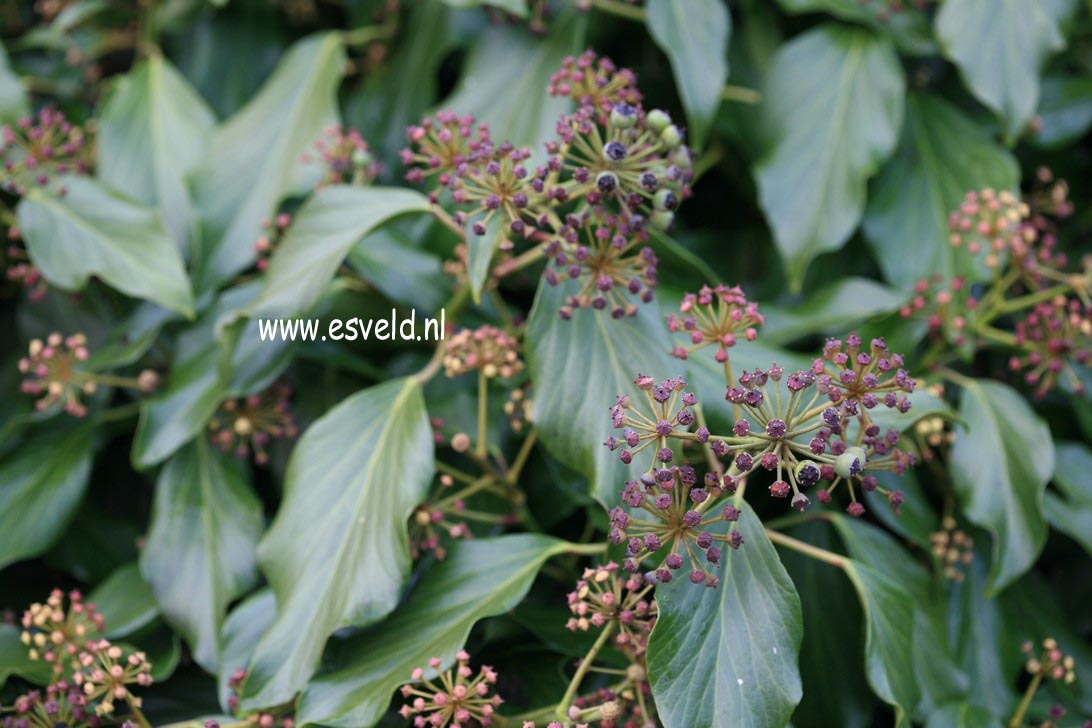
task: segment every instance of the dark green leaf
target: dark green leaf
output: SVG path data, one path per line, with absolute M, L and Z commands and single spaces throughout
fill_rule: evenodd
M 78 507 L 87 487 L 92 461 L 92 426 L 83 421 L 66 425 L 49 424 L 29 434 L 16 450 L 5 455 L 0 465 L 0 533 L 5 534 L 0 541 L 0 568 L 17 561 L 43 554 L 62 533 Z
M 71 176 L 56 181 L 68 191 L 62 196 L 55 196 L 41 188 L 32 188 L 17 208 L 19 226 L 30 256 L 45 278 L 62 289 L 81 290 L 93 274 L 126 295 L 148 300 L 188 316 L 193 315 L 193 296 L 179 251 L 153 211 L 115 193 L 90 178 Z
M 916 282 L 933 274 L 940 274 L 946 278 L 971 272 L 957 267 L 955 253 L 949 241 L 948 214 L 958 207 L 967 191 L 985 188 L 1016 191 L 1021 173 L 1014 157 L 996 144 L 955 106 L 924 92 L 912 92 L 907 99 L 906 117 L 901 139 L 895 155 L 881 170 L 869 199 L 863 224 L 868 241 L 887 279 L 901 288 L 908 289 Z
M 926 724 L 926 728 L 1001 728 L 1001 721 L 982 708 L 965 703 L 947 705 L 930 715 Z
M 227 709 L 229 696 L 235 691 L 227 684 L 238 670 L 245 670 L 251 659 L 255 647 L 276 618 L 276 599 L 271 589 L 263 588 L 242 602 L 229 613 L 224 621 L 220 641 L 221 651 L 219 656 L 218 691 L 221 706 Z
M 0 625 L 0 688 L 4 685 L 8 678 L 14 676 L 22 678 L 36 685 L 46 685 L 52 677 L 52 670 L 51 665 L 43 660 L 30 660 L 28 654 L 28 647 L 22 643 L 20 636 L 22 631 L 20 627 L 6 623 Z
M 895 148 L 902 117 L 905 85 L 897 57 L 890 42 L 865 30 L 826 24 L 805 33 L 782 46 L 767 77 L 763 94 L 763 115 L 774 145 L 754 169 L 759 191 L 759 200 L 785 263 L 791 287 L 799 290 L 809 263 L 818 254 L 840 248 L 857 227 L 866 201 L 866 182 Z
M 608 312 L 583 309 L 575 311 L 570 321 L 563 321 L 558 314 L 569 289 L 564 286 L 552 287 L 542 281 L 529 317 L 527 333 L 527 356 L 535 392 L 533 418 L 540 438 L 547 449 L 569 466 L 583 473 L 589 479 L 589 492 L 604 505 L 615 503 L 628 469 L 602 444 L 612 432 L 608 409 L 620 394 L 640 395 L 632 381 L 639 372 L 665 378 L 684 370 L 684 364 L 670 359 L 666 328 L 654 305 L 640 305 L 637 316 L 618 320 L 612 319 Z
M 1044 507 L 1047 519 L 1053 527 L 1069 536 L 1082 545 L 1087 552 L 1092 556 L 1092 453 L 1087 446 L 1076 443 L 1059 443 L 1056 448 L 1056 462 L 1053 480 L 1060 494 L 1050 491 L 1045 494 Z
M 443 273 L 439 257 L 414 247 L 407 235 L 400 231 L 388 227 L 370 234 L 352 248 L 346 259 L 347 264 L 375 287 L 390 300 L 411 305 L 424 311 L 437 311 L 443 303 L 451 282 Z
M 330 33 L 304 38 L 289 50 L 273 75 L 247 105 L 220 127 L 211 139 L 205 161 L 194 175 L 194 197 L 202 219 L 202 236 L 198 286 L 202 290 L 222 282 L 249 265 L 255 258 L 253 245 L 261 233 L 261 221 L 272 216 L 282 198 L 305 187 L 301 156 L 326 128 L 338 120 L 335 93 L 342 76 L 345 59 L 339 36 Z
M 472 297 L 475 303 L 480 303 L 482 291 L 487 281 L 493 256 L 500 246 L 507 234 L 508 228 L 508 219 L 504 214 L 499 212 L 492 215 L 485 223 L 485 233 L 477 236 L 473 228 L 485 218 L 485 213 L 469 217 L 466 224 L 467 258 L 467 272 Z
M 229 603 L 253 586 L 258 580 L 256 548 L 264 526 L 262 506 L 251 487 L 245 466 L 235 458 L 214 451 L 202 438 L 176 453 L 158 475 L 148 536 L 140 561 L 141 572 L 149 583 L 166 619 L 182 633 L 191 647 L 195 659 L 207 672 L 216 672 L 220 642 L 220 628 Z
M 316 192 L 299 211 L 271 258 L 262 289 L 248 312 L 253 317 L 286 317 L 305 313 L 315 304 L 352 248 L 370 232 L 392 218 L 403 214 L 427 212 L 430 204 L 425 196 L 408 189 L 376 187 L 328 186 Z
M 136 562 L 132 562 L 119 568 L 97 586 L 88 596 L 88 601 L 94 604 L 105 620 L 105 636 L 111 640 L 127 637 L 153 622 L 159 614 L 154 595 L 148 585 L 142 578 Z
M 20 117 L 27 113 L 28 107 L 26 95 L 21 82 L 10 66 L 7 55 L 2 44 L 0 44 L 0 124 L 15 121 Z
M 107 100 L 99 118 L 98 148 L 99 176 L 111 186 L 148 206 L 159 208 L 166 228 L 180 249 L 187 254 L 194 229 L 195 215 L 185 178 L 200 162 L 203 157 L 206 141 L 216 123 L 213 113 L 181 74 L 161 55 L 152 56 L 118 81 Z
M 474 624 L 484 618 L 509 611 L 522 599 L 544 562 L 553 555 L 564 552 L 568 543 L 533 533 L 455 543 L 444 561 L 435 565 L 393 616 L 337 646 L 338 668 L 313 680 L 300 698 L 297 724 L 302 727 L 313 725 L 352 727 L 373 725 L 386 709 L 396 688 L 406 682 L 414 667 L 426 667 L 430 657 L 439 657 L 445 666 L 452 663 Z
M 990 532 L 993 541 L 992 560 L 987 595 L 993 596 L 1027 570 L 1037 558 L 1046 540 L 1047 529 L 1042 506 L 1044 488 L 1054 471 L 1054 448 L 1049 428 L 1034 412 L 1023 397 L 1006 385 L 992 380 L 966 380 L 963 387 L 959 412 L 966 425 L 957 429 L 950 460 L 953 483 L 969 520 Z
M 1039 121 L 1031 140 L 1037 145 L 1051 150 L 1075 142 L 1092 127 L 1092 78 L 1084 77 L 1055 75 L 1044 77 L 1042 84 L 1042 93 L 1037 116 Z
M 410 566 L 406 521 L 413 507 L 423 499 L 433 472 L 433 439 L 419 381 L 412 378 L 392 380 L 359 392 L 327 412 L 306 430 L 293 452 L 286 476 L 285 495 L 277 516 L 259 547 L 259 561 L 277 597 L 278 616 L 256 647 L 241 706 L 248 710 L 284 703 L 302 688 L 317 667 L 326 638 L 341 627 L 369 625 L 394 610 Z
M 872 317 L 897 310 L 905 302 L 906 297 L 893 289 L 865 278 L 847 277 L 827 286 L 808 298 L 806 302 L 787 308 L 764 304 L 761 310 L 766 319 L 761 336 L 762 341 L 768 344 L 785 344 L 806 336 L 811 336 L 824 331 L 839 335 L 846 333 L 851 327 Z
M 935 34 L 944 53 L 959 69 L 972 94 L 1001 117 L 1006 135 L 1011 141 L 1019 136 L 1034 114 L 1038 104 L 1040 70 L 1048 57 L 1065 47 L 1065 41 L 1059 27 L 1061 4 L 1027 3 L 1021 0 L 945 0 L 935 18 Z
M 528 14 L 527 0 L 443 0 L 447 5 L 458 8 L 467 8 L 485 6 L 494 7 L 505 11 L 520 18 L 526 18 Z
M 646 4 L 646 23 L 651 36 L 670 60 L 676 83 L 689 123 L 689 141 L 696 150 L 703 147 L 721 99 L 722 88 L 728 75 L 727 57 L 731 23 L 727 5 L 721 0 L 649 0 Z
M 844 20 L 860 23 L 882 33 L 889 34 L 902 51 L 917 55 L 933 55 L 936 49 L 926 11 L 911 4 L 903 4 L 898 11 L 885 12 L 881 10 L 884 6 L 859 0 L 779 0 L 780 6 L 790 13 L 825 12 Z
M 742 512 L 738 525 L 745 542 L 738 550 L 726 549 L 718 574 L 721 583 L 714 589 L 696 586 L 683 577 L 656 588 L 659 616 L 648 645 L 648 672 L 659 715 L 666 724 L 692 727 L 721 726 L 735 727 L 785 725 L 802 694 L 797 654 L 803 634 L 800 600 L 759 519 L 745 502 L 739 501 Z

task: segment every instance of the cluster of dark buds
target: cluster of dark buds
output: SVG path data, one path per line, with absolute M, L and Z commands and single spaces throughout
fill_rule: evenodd
M 270 258 L 292 222 L 292 216 L 287 213 L 280 213 L 273 218 L 262 220 L 261 225 L 263 232 L 254 244 L 253 248 L 257 255 L 256 268 L 261 272 L 265 272 L 268 268 Z
M 295 728 L 294 701 L 283 705 L 242 716 L 244 725 L 259 728 Z M 237 714 L 239 703 L 239 695 L 247 676 L 247 670 L 239 668 L 228 679 L 228 687 L 230 691 L 227 702 L 229 711 L 233 714 Z M 204 728 L 221 728 L 220 724 L 214 720 L 205 721 Z
M 942 566 L 945 577 L 956 582 L 961 582 L 964 578 L 963 568 L 972 563 L 974 559 L 974 544 L 973 539 L 959 528 L 955 519 L 947 515 L 942 521 L 941 529 L 930 534 L 929 540 L 934 556 Z
M 648 638 L 657 618 L 656 602 L 649 596 L 654 585 L 647 582 L 638 574 L 623 575 L 618 573 L 618 564 L 612 562 L 585 570 L 574 591 L 567 594 L 568 605 L 572 615 L 566 624 L 566 628 L 572 631 L 585 631 L 604 628 L 608 623 L 616 625 L 615 646 L 621 651 L 634 657 L 642 656 L 646 651 Z
M 22 197 L 32 186 L 48 186 L 52 175 L 69 174 L 88 174 L 91 169 L 91 157 L 87 138 L 83 129 L 70 123 L 62 112 L 48 107 L 42 109 L 36 116 L 20 118 L 15 124 L 0 126 L 0 188 Z
M 401 695 L 408 701 L 399 711 L 401 716 L 409 720 L 417 728 L 452 726 L 456 728 L 478 725 L 487 726 L 492 724 L 495 711 L 504 701 L 493 692 L 498 675 L 491 667 L 483 665 L 476 674 L 469 666 L 469 656 L 464 650 L 456 654 L 456 664 L 446 671 L 441 672 L 442 660 L 434 657 L 429 660 L 427 672 L 436 674 L 435 679 L 426 679 L 426 668 L 414 668 L 410 677 L 413 682 L 402 686 Z
M 90 358 L 86 337 L 81 333 L 66 336 L 54 331 L 45 340 L 35 339 L 29 343 L 27 355 L 18 361 L 18 370 L 27 377 L 21 383 L 22 392 L 37 398 L 35 405 L 38 411 L 46 411 L 58 408 L 75 417 L 83 417 L 88 412 L 83 397 L 93 395 L 99 386 L 121 386 L 149 393 L 155 390 L 160 379 L 153 370 L 142 370 L 135 379 L 85 370 L 84 363 Z
M 543 253 L 554 262 L 545 275 L 550 284 L 579 280 L 578 292 L 569 296 L 561 313 L 567 319 L 578 306 L 609 310 L 616 318 L 636 313 L 636 301 L 650 302 L 656 283 L 656 257 L 646 245 L 651 231 L 669 228 L 679 203 L 689 195 L 693 161 L 680 130 L 663 110 L 644 111 L 634 74 L 589 51 L 577 58 L 567 58 L 550 82 L 549 94 L 575 99 L 579 108 L 558 120 L 558 139 L 547 143 L 545 162 L 532 167 L 531 150 L 493 141 L 486 125 L 478 125 L 472 117 L 444 111 L 407 129 L 408 148 L 401 152 L 408 182 L 435 184 L 429 199 L 436 205 L 450 200 L 456 210 L 452 216 L 436 208 L 437 216 L 467 236 L 496 235 L 492 246 L 506 256 L 521 239 L 537 246 L 531 253 Z M 509 268 L 507 259 L 494 270 L 497 277 Z
M 308 152 L 301 156 L 304 163 L 309 163 L 317 159 L 322 165 L 325 171 L 318 187 L 342 184 L 356 186 L 365 186 L 371 184 L 381 172 L 381 166 L 358 131 L 337 126 L 330 126 L 324 131 L 323 136 L 314 143 L 314 153 Z
M 729 349 L 736 345 L 740 337 L 753 342 L 757 337 L 757 328 L 764 323 L 764 316 L 759 312 L 757 304 L 749 301 L 740 287 L 719 284 L 715 287 L 703 286 L 698 293 L 686 293 L 680 306 L 680 312 L 668 314 L 667 321 L 669 331 L 674 334 L 685 334 L 686 344 L 674 346 L 672 353 L 675 357 L 685 360 L 693 353 L 709 346 L 715 347 L 714 356 L 717 362 L 724 364 L 729 361 Z
M 47 686 L 44 690 L 32 690 L 16 698 L 12 706 L 0 709 L 0 713 L 9 713 L 0 723 L 1 728 L 57 728 L 61 726 L 68 728 L 98 728 L 104 724 L 101 718 L 90 709 L 88 699 L 77 685 L 61 680 Z M 126 721 L 122 727 L 136 728 L 133 723 Z
M 66 594 L 59 589 L 54 589 L 44 603 L 33 603 L 24 613 L 21 620 L 21 641 L 28 647 L 30 660 L 43 660 L 52 665 L 53 675 L 59 676 L 71 669 L 81 644 L 101 636 L 104 630 L 104 619 L 93 604 L 84 602 L 81 592 L 74 590 L 68 593 L 66 607 Z
M 48 284 L 41 272 L 32 262 L 21 239 L 21 235 L 18 227 L 10 226 L 5 236 L 8 243 L 5 253 L 4 265 L 6 278 L 10 281 L 26 290 L 28 299 L 32 302 L 39 302 L 44 299 L 48 289 Z
M 1013 355 L 1008 362 L 1012 372 L 1024 370 L 1024 382 L 1035 388 L 1036 396 L 1042 396 L 1055 386 L 1059 377 L 1064 377 L 1071 391 L 1082 393 L 1085 388 L 1074 367 L 1092 365 L 1092 308 L 1073 298 L 1059 294 L 1050 300 L 1035 304 L 1023 319 L 1016 322 L 1014 329 L 1015 344 L 1022 350 L 1022 355 Z
M 472 371 L 479 371 L 487 380 L 499 377 L 509 380 L 523 370 L 523 362 L 519 355 L 519 341 L 514 335 L 491 325 L 484 325 L 476 329 L 463 329 L 458 331 L 448 339 L 443 359 L 445 374 L 452 379 Z
M 234 452 L 239 459 L 248 459 L 253 451 L 255 462 L 261 465 L 268 462 L 267 446 L 275 439 L 294 438 L 298 432 L 296 421 L 290 407 L 291 387 L 278 381 L 261 392 L 238 399 L 225 400 L 208 424 L 210 441 L 224 452 Z

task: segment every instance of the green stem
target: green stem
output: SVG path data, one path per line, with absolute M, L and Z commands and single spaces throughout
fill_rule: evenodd
M 104 411 L 97 416 L 97 421 L 101 423 L 112 422 L 127 419 L 140 413 L 141 401 L 133 401 L 133 402 L 111 409 Z
M 1038 688 L 1042 681 L 1042 674 L 1035 674 L 1023 696 L 1012 718 L 1008 724 L 1008 728 L 1021 728 L 1027 711 Z
M 645 12 L 642 8 L 627 4 L 618 0 L 593 0 L 593 6 L 598 9 L 617 16 L 638 22 L 645 22 Z
M 606 544 L 599 543 L 591 544 L 580 544 L 570 543 L 566 549 L 568 553 L 580 555 L 586 555 L 590 556 L 599 555 L 606 552 L 608 548 Z
M 731 85 L 726 85 L 722 88 L 721 99 L 728 101 L 734 101 L 747 104 L 757 104 L 761 102 L 762 96 L 760 92 L 756 90 L 744 87 Z
M 488 386 L 488 380 L 483 371 L 479 370 L 478 377 L 478 401 L 477 424 L 477 434 L 476 453 L 478 458 L 485 459 L 488 450 L 487 437 L 487 432 Z
M 520 473 L 531 453 L 534 445 L 537 439 L 537 434 L 536 430 L 532 429 L 521 446 L 521 448 L 506 475 L 505 480 L 510 485 L 515 485 Z
M 770 540 L 784 547 L 791 549 L 840 569 L 845 569 L 848 561 L 845 557 L 809 544 L 768 528 L 765 528 L 766 533 Z
M 579 688 L 581 682 L 592 665 L 595 658 L 607 642 L 616 624 L 612 621 L 605 626 L 597 639 L 583 659 L 572 679 L 556 710 L 556 715 L 568 721 L 568 710 Z
M 1034 305 L 1041 302 L 1050 300 L 1060 294 L 1068 293 L 1072 288 L 1067 284 L 1062 283 L 1034 293 L 1008 300 L 998 305 L 996 309 L 998 313 L 1012 313 Z

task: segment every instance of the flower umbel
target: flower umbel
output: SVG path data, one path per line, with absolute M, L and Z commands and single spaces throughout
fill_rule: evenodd
M 51 176 L 58 174 L 88 174 L 91 169 L 91 157 L 87 138 L 83 129 L 70 123 L 62 112 L 46 106 L 36 116 L 20 118 L 16 124 L 0 126 L 0 188 L 19 196 L 25 195 L 31 186 L 48 186 Z
M 233 451 L 241 459 L 248 459 L 252 451 L 257 464 L 268 463 L 267 447 L 274 439 L 294 438 L 298 431 L 295 418 L 290 408 L 291 388 L 285 383 L 276 383 L 261 392 L 239 399 L 230 399 L 223 402 L 208 426 L 212 443 L 225 452 Z
M 688 344 L 675 346 L 671 353 L 677 358 L 687 359 L 690 354 L 709 346 L 716 346 L 715 357 L 720 364 L 729 360 L 728 350 L 735 345 L 741 336 L 751 342 L 757 338 L 757 328 L 765 322 L 755 303 L 748 301 L 740 286 L 717 285 L 713 288 L 704 285 L 697 294 L 689 293 L 685 294 L 678 314 L 669 314 L 667 320 L 669 332 L 686 334 Z
M 413 725 L 419 728 L 452 726 L 456 727 L 472 725 L 474 721 L 483 726 L 492 725 L 494 712 L 504 701 L 493 692 L 498 675 L 491 667 L 483 665 L 476 674 L 469 666 L 469 654 L 461 650 L 456 656 L 456 663 L 452 668 L 440 673 L 441 659 L 433 657 L 429 660 L 428 669 L 437 673 L 437 678 L 432 680 L 425 679 L 425 668 L 417 668 L 410 674 L 414 683 L 405 685 L 401 689 L 402 696 L 409 701 L 399 711 L 403 718 L 412 719 Z
M 59 589 L 54 589 L 44 603 L 34 603 L 24 612 L 21 622 L 22 629 L 21 640 L 29 649 L 29 657 L 33 660 L 41 659 L 52 665 L 54 675 L 61 676 L 72 666 L 65 666 L 65 661 L 74 659 L 82 645 L 102 634 L 105 626 L 103 616 L 98 613 L 94 604 L 84 602 L 81 592 L 74 590 L 66 594 Z

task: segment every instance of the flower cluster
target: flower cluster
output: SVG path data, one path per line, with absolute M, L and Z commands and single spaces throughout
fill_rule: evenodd
M 31 302 L 39 302 L 43 300 L 49 287 L 41 272 L 32 262 L 22 242 L 20 232 L 17 227 L 13 226 L 7 229 L 6 238 L 8 243 L 5 253 L 4 265 L 6 278 L 26 290 L 28 298 Z
M 1072 391 L 1082 394 L 1084 386 L 1073 367 L 1092 365 L 1092 308 L 1075 299 L 1059 294 L 1050 300 L 1034 305 L 1023 319 L 1015 323 L 1015 342 L 1024 355 L 1013 355 L 1008 362 L 1013 372 L 1024 370 L 1025 383 L 1035 388 L 1036 395 L 1041 396 L 1054 387 L 1059 377 L 1066 379 Z
M 7 712 L 12 714 L 0 720 L 0 728 L 56 728 L 61 725 L 67 728 L 97 728 L 103 723 L 89 706 L 89 701 L 78 686 L 67 681 L 62 680 L 47 686 L 44 690 L 33 690 L 16 698 L 12 706 L 6 709 L 0 708 L 0 713 Z
M 239 399 L 230 399 L 221 403 L 218 411 L 208 424 L 211 442 L 225 452 L 233 451 L 239 459 L 248 459 L 253 451 L 255 461 L 260 465 L 268 462 L 267 446 L 275 439 L 294 438 L 299 430 L 290 407 L 292 391 L 288 385 L 278 382 L 259 393 Z
M 452 378 L 460 376 L 475 369 L 488 379 L 499 377 L 509 379 L 517 375 L 523 368 L 523 363 L 519 355 L 519 343 L 517 338 L 508 332 L 490 325 L 484 325 L 476 329 L 463 329 L 457 332 L 448 339 L 443 361 L 446 375 Z
M 34 603 L 24 612 L 21 622 L 21 641 L 28 646 L 30 660 L 41 659 L 52 665 L 53 675 L 60 676 L 69 668 L 64 661 L 74 660 L 82 644 L 102 635 L 104 628 L 104 619 L 93 604 L 84 602 L 81 592 L 74 590 L 68 593 L 66 606 L 66 594 L 59 589 L 54 589 L 44 603 Z
M 1036 656 L 1034 643 L 1027 641 L 1022 643 L 1021 650 L 1027 658 L 1025 668 L 1028 673 L 1034 676 L 1040 676 L 1072 685 L 1076 678 L 1074 657 L 1063 653 L 1055 639 L 1047 638 L 1042 641 L 1042 651 Z
M 40 398 L 34 403 L 40 412 L 59 405 L 68 414 L 79 418 L 86 415 L 87 409 L 82 397 L 95 393 L 97 386 L 93 376 L 81 370 L 79 364 L 86 361 L 89 355 L 86 337 L 82 334 L 74 334 L 66 337 L 54 332 L 44 340 L 34 339 L 29 343 L 27 356 L 20 359 L 18 363 L 19 371 L 28 377 L 21 384 L 22 392 Z
M 430 500 L 418 505 L 410 516 L 409 541 L 411 555 L 415 560 L 425 553 L 430 552 L 437 558 L 443 560 L 446 556 L 446 549 L 442 544 L 442 535 L 446 535 L 452 539 L 469 539 L 472 535 L 469 527 L 465 521 L 455 520 L 466 508 L 465 501 L 457 495 L 453 498 L 441 498 L 437 492 Z M 440 492 L 451 489 L 455 485 L 453 477 L 445 473 L 439 477 Z
M 256 266 L 260 272 L 265 272 L 268 268 L 270 258 L 292 222 L 292 217 L 287 213 L 281 213 L 270 219 L 264 219 L 261 223 L 263 233 L 254 244 L 253 248 L 257 255 Z
M 456 664 L 446 672 L 439 672 L 443 661 L 434 657 L 429 660 L 428 669 L 436 673 L 438 678 L 431 680 L 425 678 L 425 668 L 415 668 L 410 676 L 413 683 L 404 685 L 401 689 L 402 696 L 409 701 L 399 711 L 403 718 L 410 719 L 417 728 L 452 726 L 458 728 L 476 724 L 486 726 L 493 724 L 493 715 L 503 700 L 493 692 L 498 674 L 489 666 L 483 665 L 476 674 L 469 666 L 469 656 L 464 650 L 456 654 Z
M 380 165 L 371 152 L 369 146 L 356 129 L 347 129 L 336 126 L 329 126 L 324 132 L 323 136 L 314 143 L 314 156 L 309 152 L 303 155 L 302 161 L 309 164 L 317 157 L 326 171 L 318 187 L 342 184 L 357 186 L 370 185 L 380 173 Z
M 622 575 L 618 573 L 618 563 L 610 563 L 585 570 L 574 591 L 568 594 L 568 605 L 572 616 L 565 626 L 572 631 L 587 631 L 592 628 L 599 629 L 610 623 L 617 625 L 618 633 L 613 641 L 617 647 L 636 656 L 643 655 L 647 647 L 647 642 L 657 615 L 656 603 L 649 596 L 652 586 L 638 574 Z
M 533 401 L 530 395 L 530 387 L 517 387 L 510 392 L 503 406 L 504 412 L 508 420 L 509 425 L 513 432 L 520 433 L 532 422 Z
M 549 94 L 572 98 L 579 107 L 557 121 L 557 139 L 547 143 L 545 163 L 532 167 L 532 150 L 492 140 L 487 126 L 477 124 L 473 117 L 444 111 L 407 129 L 408 148 L 401 152 L 408 182 L 435 182 L 430 198 L 436 205 L 449 198 L 457 212 L 445 218 L 449 226 L 466 230 L 468 236 L 496 235 L 494 247 L 506 255 L 521 239 L 533 242 L 552 262 L 545 275 L 551 285 L 578 280 L 561 313 L 564 319 L 581 306 L 609 310 L 615 318 L 635 314 L 637 301 L 650 302 L 656 283 L 656 257 L 647 245 L 650 232 L 670 228 L 678 204 L 690 194 L 692 160 L 681 131 L 663 110 L 644 111 L 634 74 L 591 52 L 566 59 L 550 81 Z
M 131 686 L 147 687 L 152 684 L 151 666 L 143 652 L 129 652 L 105 639 L 86 642 L 77 657 L 79 668 L 74 674 L 73 681 L 83 692 L 88 701 L 95 703 L 95 712 L 100 715 L 112 715 L 116 709 L 116 703 L 123 702 L 131 709 L 139 709 L 143 700 L 131 692 Z
M 48 186 L 52 175 L 90 173 L 91 157 L 88 141 L 83 129 L 69 122 L 62 112 L 48 107 L 42 109 L 36 116 L 20 118 L 16 124 L 0 126 L 0 188 L 20 196 L 33 186 Z
M 949 579 L 960 583 L 964 578 L 963 568 L 974 561 L 974 544 L 973 539 L 959 528 L 954 518 L 948 516 L 943 519 L 940 530 L 930 534 L 929 540 L 932 547 L 932 553 L 942 565 L 944 576 Z
M 686 336 L 687 344 L 675 346 L 672 351 L 673 356 L 686 360 L 690 354 L 709 346 L 716 347 L 715 358 L 718 363 L 726 363 L 729 359 L 729 349 L 735 345 L 741 336 L 751 342 L 757 338 L 757 328 L 764 323 L 764 316 L 760 313 L 756 304 L 748 300 L 740 287 L 718 284 L 714 289 L 704 285 L 697 293 L 686 293 L 680 306 L 680 314 L 670 313 L 667 318 L 668 330 L 674 334 L 681 333 Z

